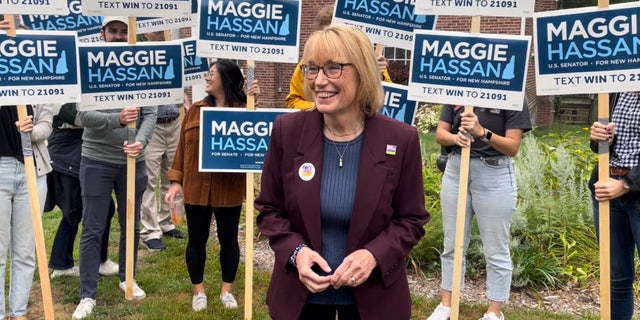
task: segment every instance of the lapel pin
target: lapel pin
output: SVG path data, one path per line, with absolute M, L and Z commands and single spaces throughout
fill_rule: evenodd
M 389 155 L 396 155 L 396 151 L 397 147 L 398 146 L 394 145 L 387 144 L 386 147 L 386 154 Z

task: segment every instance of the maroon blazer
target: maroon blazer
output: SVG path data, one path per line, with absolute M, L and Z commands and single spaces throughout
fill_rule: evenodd
M 425 208 L 420 145 L 417 129 L 381 114 L 366 118 L 362 150 L 352 217 L 347 240 L 347 254 L 362 248 L 368 249 L 378 262 L 378 266 L 364 283 L 352 290 L 362 319 L 409 319 L 411 312 L 411 300 L 406 274 L 405 260 L 411 249 L 424 234 L 423 226 L 430 218 Z M 266 299 L 271 317 L 278 320 L 299 318 L 310 291 L 299 281 L 297 270 L 287 261 L 297 246 L 304 243 L 317 252 L 322 253 L 320 198 L 323 154 L 323 116 L 316 110 L 282 115 L 277 118 L 273 128 L 262 174 L 261 191 L 254 204 L 258 211 L 257 224 L 262 234 L 269 238 L 270 244 L 275 253 L 275 265 Z M 308 163 L 316 169 L 313 175 L 309 169 Z M 395 147 L 395 155 L 391 150 Z

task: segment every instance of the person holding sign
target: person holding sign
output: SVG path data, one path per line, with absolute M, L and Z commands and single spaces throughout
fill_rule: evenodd
M 314 102 L 306 100 L 303 90 L 304 84 L 304 78 L 302 70 L 302 65 L 304 65 L 304 60 L 301 60 L 295 69 L 290 82 L 290 94 L 285 98 L 285 103 L 288 108 L 292 108 L 306 110 L 314 107 Z M 322 30 L 330 25 L 333 19 L 334 5 L 328 5 L 322 8 L 321 8 L 315 20 L 314 31 Z M 381 55 L 377 57 L 377 64 L 383 81 L 387 82 L 391 82 L 390 76 L 387 70 L 387 66 L 388 64 L 384 56 Z
M 120 229 L 119 254 L 119 266 L 126 266 L 127 182 L 127 158 L 132 157 L 136 158 L 135 168 L 134 231 L 134 275 L 136 267 L 139 238 L 140 206 L 142 195 L 148 181 L 144 159 L 144 149 L 150 140 L 156 121 L 157 107 L 127 107 L 120 109 L 111 109 L 99 111 L 81 111 L 78 116 L 85 128 L 83 133 L 82 156 L 79 175 L 82 193 L 83 210 L 82 231 L 80 242 L 80 301 L 73 315 L 73 319 L 82 319 L 91 314 L 96 302 L 100 257 L 101 239 L 107 224 L 109 212 L 108 208 L 114 192 L 116 197 Z M 101 35 L 106 42 L 126 42 L 128 38 L 128 17 L 105 17 Z M 134 280 L 133 287 L 133 299 L 144 299 L 147 295 Z M 136 122 L 134 143 L 128 142 L 128 123 Z M 125 268 L 119 268 L 120 288 L 126 292 L 125 275 Z
M 27 307 L 34 274 L 36 267 L 36 246 L 32 221 L 29 193 L 25 168 L 23 148 L 21 134 L 28 134 L 31 140 L 33 155 L 36 166 L 36 178 L 42 213 L 46 191 L 46 174 L 52 170 L 45 141 L 52 131 L 52 105 L 27 106 L 28 117 L 21 122 L 18 119 L 17 106 L 0 106 L 0 209 L 0 218 L 1 222 L 0 227 L 0 320 L 5 318 L 5 273 L 7 254 L 11 252 L 10 270 L 9 315 L 11 319 L 26 319 Z
M 640 190 L 640 131 L 640 94 L 636 91 L 610 94 L 610 118 L 611 122 L 605 125 L 598 122 L 593 123 L 590 134 L 592 151 L 598 152 L 598 142 L 609 143 L 609 153 L 610 179 L 606 182 L 598 182 L 598 165 L 594 168 L 589 184 L 593 197 L 594 219 L 596 231 L 599 231 L 599 201 L 609 201 L 610 211 L 610 280 L 611 284 L 610 297 L 611 319 L 631 319 L 634 312 L 634 281 L 636 273 L 634 260 L 636 249 L 640 250 L 640 198 L 638 194 Z
M 484 250 L 484 255 L 487 265 L 487 296 L 490 301 L 488 309 L 481 319 L 486 320 L 504 319 L 501 309 L 502 303 L 508 301 L 512 275 L 512 265 L 509 247 L 509 235 L 511 220 L 516 207 L 517 195 L 516 175 L 513 157 L 518 153 L 523 133 L 531 129 L 528 105 L 525 99 L 523 111 L 514 111 L 475 107 L 473 112 L 463 112 L 464 106 L 443 105 L 442 113 L 436 130 L 436 141 L 451 150 L 443 177 L 441 192 L 442 214 L 444 237 L 444 249 L 441 255 L 442 281 L 442 300 L 428 320 L 448 320 L 450 314 L 456 222 L 458 197 L 458 189 L 462 148 L 470 148 L 469 181 L 467 199 L 464 245 L 465 252 L 469 243 L 473 216 L 476 216 Z
M 425 208 L 421 153 L 418 134 L 415 128 L 377 113 L 383 104 L 383 92 L 372 44 L 364 32 L 353 26 L 335 25 L 312 34 L 305 46 L 303 70 L 306 96 L 317 106 L 313 110 L 278 116 L 274 125 L 263 169 L 260 194 L 254 204 L 258 211 L 257 224 L 275 252 L 275 265 L 266 299 L 272 319 L 336 319 L 336 312 L 339 319 L 410 319 L 411 301 L 405 268 L 407 255 L 424 234 L 423 226 L 430 218 Z
M 198 155 L 201 107 L 222 107 L 245 108 L 247 100 L 246 94 L 259 95 L 260 90 L 255 79 L 247 94 L 243 91 L 245 80 L 239 67 L 231 60 L 219 60 L 211 64 L 207 77 L 205 90 L 208 95 L 202 100 L 194 103 L 188 110 L 182 123 L 180 138 L 171 169 L 167 175 L 172 183 L 164 198 L 167 203 L 173 203 L 178 196 L 183 196 L 188 230 L 188 241 L 186 251 L 186 264 L 193 287 L 192 307 L 194 311 L 201 311 L 207 307 L 207 298 L 203 282 L 206 257 L 206 245 L 210 233 L 211 217 L 216 216 L 217 234 L 220 245 L 220 262 L 222 273 L 222 285 L 219 297 L 225 308 L 237 308 L 238 304 L 231 292 L 239 264 L 240 252 L 238 240 L 238 228 L 245 191 L 245 173 L 199 172 Z

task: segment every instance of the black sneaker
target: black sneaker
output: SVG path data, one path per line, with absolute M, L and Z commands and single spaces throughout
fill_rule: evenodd
M 144 242 L 144 243 L 147 247 L 149 251 L 161 251 L 166 249 L 166 245 L 159 239 L 150 239 Z
M 184 233 L 177 229 L 173 229 L 163 233 L 164 236 L 170 237 L 178 239 L 183 239 L 186 237 Z

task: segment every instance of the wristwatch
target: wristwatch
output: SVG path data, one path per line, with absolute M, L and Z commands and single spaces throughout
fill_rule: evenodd
M 487 143 L 489 142 L 492 136 L 492 132 L 490 130 L 486 129 L 484 135 L 480 137 L 480 140 Z

